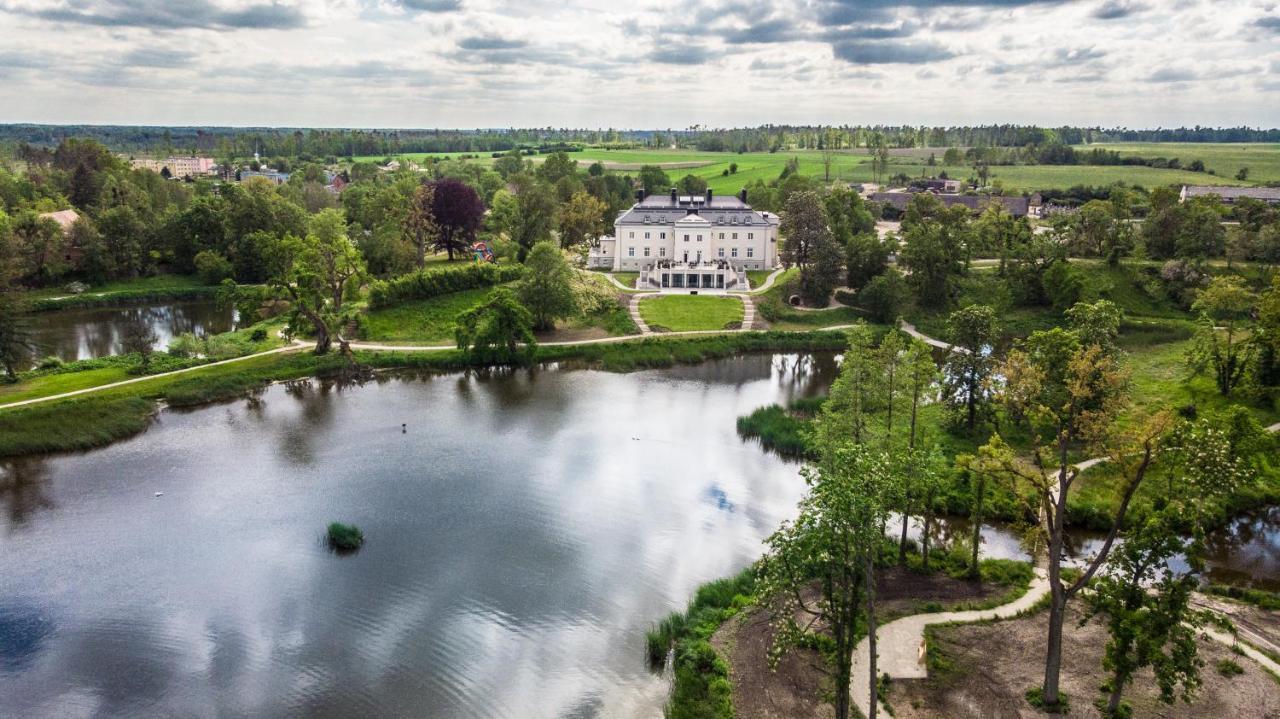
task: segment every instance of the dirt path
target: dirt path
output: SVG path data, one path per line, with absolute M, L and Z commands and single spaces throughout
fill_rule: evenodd
M 948 351 L 952 349 L 952 345 L 919 332 L 914 325 L 906 321 L 902 321 L 900 327 L 901 330 L 912 337 L 923 341 L 930 346 Z M 956 348 L 963 352 L 968 350 L 961 348 Z
M 927 613 L 904 617 L 885 624 L 877 629 L 877 673 L 889 675 L 891 679 L 927 678 L 927 670 L 924 660 L 924 630 L 927 625 L 946 623 L 967 623 L 1013 617 L 1036 604 L 1049 590 L 1047 575 L 1037 567 L 1035 576 L 1027 592 L 1012 602 L 987 610 Z M 854 651 L 851 679 L 851 693 L 855 704 L 865 716 L 869 715 L 871 696 L 869 690 L 870 668 L 869 638 L 864 637 Z M 890 716 L 885 705 L 879 703 L 880 716 Z

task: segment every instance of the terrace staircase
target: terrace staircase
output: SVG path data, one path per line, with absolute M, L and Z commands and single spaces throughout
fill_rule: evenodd
M 744 306 L 744 314 L 742 324 L 742 330 L 750 330 L 754 329 L 755 315 L 755 308 L 754 303 L 749 296 L 740 296 Z

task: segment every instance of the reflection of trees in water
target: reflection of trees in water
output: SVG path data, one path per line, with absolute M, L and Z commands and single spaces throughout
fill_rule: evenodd
M 335 407 L 334 396 L 340 393 L 343 384 L 334 380 L 300 380 L 284 383 L 284 392 L 300 406 L 298 416 L 290 418 L 276 418 L 273 423 L 277 428 L 281 443 L 281 452 L 292 464 L 309 465 L 315 462 L 315 444 L 333 423 Z
M 231 308 L 219 308 L 214 301 L 193 301 L 159 305 L 80 309 L 43 312 L 32 316 L 33 338 L 37 346 L 35 357 L 53 355 L 68 361 L 113 355 L 121 352 L 123 327 L 131 320 L 140 319 L 157 333 L 157 348 L 164 349 L 172 338 L 185 332 L 198 335 L 222 333 L 235 328 L 235 313 Z
M 838 374 L 839 366 L 836 353 L 813 353 L 811 354 L 779 355 L 772 357 L 772 369 L 784 394 L 789 398 L 809 396 L 825 393 Z
M 45 458 L 19 458 L 0 462 L 0 504 L 4 504 L 8 517 L 8 521 L 11 529 L 15 529 L 26 522 L 37 512 L 56 508 L 55 502 L 47 494 L 51 472 L 48 462 Z

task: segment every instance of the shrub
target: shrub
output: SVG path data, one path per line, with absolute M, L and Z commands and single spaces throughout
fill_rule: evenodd
M 1244 670 L 1239 664 L 1232 660 L 1228 659 L 1221 659 L 1216 664 L 1216 668 L 1219 674 L 1229 678 L 1243 674 Z
M 1065 262 L 1056 262 L 1044 273 L 1042 281 L 1046 295 L 1055 309 L 1064 310 L 1072 306 L 1081 300 L 1084 289 L 1083 277 L 1078 269 Z
M 204 250 L 196 254 L 193 261 L 197 274 L 206 285 L 219 285 L 223 280 L 234 276 L 234 268 L 230 260 L 220 254 L 208 250 Z
M 62 359 L 56 356 L 46 356 L 38 361 L 36 368 L 42 370 L 57 369 L 62 367 L 64 363 Z
M 793 416 L 777 404 L 756 409 L 749 415 L 737 418 L 737 428 L 739 435 L 745 438 L 759 438 L 762 446 L 766 449 L 774 451 L 783 457 L 802 458 L 808 456 L 809 452 L 805 436 L 805 431 L 809 425 L 808 421 Z
M 339 551 L 353 551 L 361 547 L 364 541 L 363 533 L 358 527 L 338 522 L 333 522 L 328 525 L 327 534 L 329 545 Z
M 193 333 L 182 333 L 170 340 L 167 349 L 168 354 L 175 357 L 187 358 L 196 356 L 202 353 L 203 347 L 199 339 Z
M 268 339 L 267 329 L 259 327 L 253 330 L 250 336 L 250 340 L 253 342 L 262 342 Z
M 421 270 L 391 279 L 374 281 L 370 286 L 369 295 L 370 307 L 374 309 L 413 300 L 427 299 L 450 293 L 511 282 L 521 278 L 524 267 L 517 265 L 498 265 L 487 263 L 442 269 Z

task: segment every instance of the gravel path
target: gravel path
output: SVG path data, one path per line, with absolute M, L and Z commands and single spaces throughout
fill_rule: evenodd
M 889 675 L 893 679 L 917 679 L 928 677 L 924 654 L 924 630 L 927 625 L 946 623 L 967 623 L 1014 617 L 1034 605 L 1049 593 L 1049 584 L 1044 569 L 1037 568 L 1032 582 L 1026 593 L 1012 602 L 988 610 L 960 611 L 916 614 L 889 622 L 877 628 L 877 673 Z M 865 717 L 869 715 L 871 698 L 869 690 L 870 674 L 869 638 L 864 637 L 854 650 L 851 677 L 851 693 L 855 704 Z M 890 717 L 885 705 L 879 703 L 879 716 Z

